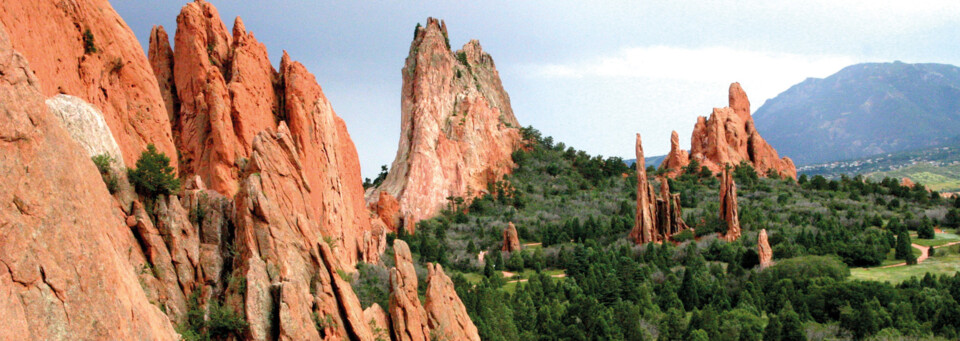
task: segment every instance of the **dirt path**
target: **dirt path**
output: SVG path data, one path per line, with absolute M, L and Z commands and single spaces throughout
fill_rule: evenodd
M 528 247 L 536 246 L 540 246 L 543 244 L 539 242 L 535 242 L 537 243 L 526 243 L 521 245 L 525 248 Z
M 921 251 L 921 255 L 917 259 L 917 264 L 918 264 L 929 258 L 929 247 L 917 244 L 912 244 L 911 246 Z M 960 240 L 956 242 L 953 242 L 933 247 L 937 249 L 950 246 L 960 244 Z M 888 268 L 902 266 L 906 266 L 906 261 L 901 263 L 894 264 L 878 267 L 879 268 Z

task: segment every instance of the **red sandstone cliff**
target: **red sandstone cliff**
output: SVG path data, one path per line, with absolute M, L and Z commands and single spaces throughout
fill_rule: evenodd
M 730 169 L 725 167 L 721 173 L 719 195 L 720 208 L 719 215 L 720 219 L 725 221 L 727 225 L 727 231 L 723 234 L 723 239 L 730 241 L 738 240 L 741 235 L 741 229 L 739 219 L 736 185 L 733 177 L 733 173 Z
M 40 91 L 46 98 L 61 93 L 78 97 L 100 109 L 121 150 L 127 166 L 133 167 L 139 155 L 150 142 L 171 158 L 176 166 L 177 155 L 171 133 L 171 127 L 157 81 L 139 43 L 133 33 L 106 0 L 75 0 L 71 1 L 0 1 L 0 20 L 9 34 L 11 45 L 27 59 L 39 82 Z
M 8 204 L 0 205 L 0 314 L 0 334 L 27 340 L 63 339 L 138 339 L 175 340 L 176 336 L 171 323 L 161 310 L 149 301 L 119 244 L 132 240 L 121 211 L 115 206 L 107 189 L 99 179 L 99 173 L 86 152 L 70 136 L 48 109 L 41 91 L 41 82 L 30 67 L 25 57 L 14 50 L 4 28 L 0 26 L 0 110 L 6 113 L 0 124 L 0 180 L 13 186 L 0 190 L 0 201 Z
M 729 106 L 722 108 L 714 108 L 709 118 L 698 117 L 691 139 L 691 149 L 686 160 L 686 151 L 680 150 L 674 134 L 671 140 L 671 151 L 660 166 L 671 170 L 667 173 L 674 177 L 683 171 L 679 169 L 688 164 L 690 160 L 695 160 L 715 173 L 720 173 L 725 165 L 737 165 L 741 162 L 746 162 L 752 165 L 760 176 L 766 176 L 770 171 L 782 177 L 796 178 L 796 167 L 788 156 L 781 159 L 774 148 L 767 143 L 756 130 L 750 111 L 750 103 L 745 93 L 738 83 L 732 83 L 729 89 Z
M 758 248 L 759 264 L 761 268 L 765 268 L 772 265 L 773 252 L 768 240 L 766 229 L 762 229 L 758 235 Z
M 503 88 L 492 58 L 481 49 L 479 42 L 473 39 L 456 52 L 450 50 L 447 44 L 445 24 L 430 17 L 424 27 L 418 29 L 402 72 L 403 78 L 401 113 L 401 136 L 396 157 L 383 184 L 378 188 L 368 191 L 367 198 L 371 202 L 377 199 L 379 191 L 385 191 L 399 200 L 404 223 L 411 232 L 416 222 L 434 215 L 447 204 L 447 197 L 454 196 L 469 198 L 486 191 L 488 183 L 499 179 L 514 168 L 511 155 L 520 143 L 519 125 L 511 109 L 509 97 Z

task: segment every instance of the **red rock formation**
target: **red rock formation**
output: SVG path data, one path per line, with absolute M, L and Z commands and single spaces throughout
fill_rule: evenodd
M 235 242 L 239 254 L 234 262 L 235 273 L 245 278 L 242 301 L 234 301 L 250 325 L 250 337 L 254 339 L 267 339 L 272 330 L 278 330 L 281 339 L 318 339 L 322 336 L 346 339 L 351 336 L 361 339 L 371 339 L 371 332 L 358 301 L 349 284 L 339 276 L 337 270 L 350 263 L 343 258 L 348 256 L 342 251 L 347 245 L 323 231 L 322 226 L 325 217 L 318 215 L 323 202 L 312 200 L 311 186 L 326 186 L 319 183 L 310 185 L 310 171 L 291 130 L 282 122 L 275 133 L 262 132 L 253 140 L 253 147 L 245 178 L 235 200 L 236 222 Z M 314 328 L 313 315 L 330 322 L 321 331 Z M 235 283 L 229 292 L 240 292 Z
M 509 97 L 502 87 L 497 70 L 490 55 L 482 51 L 479 42 L 472 40 L 455 53 L 447 46 L 445 24 L 430 17 L 424 27 L 418 30 L 402 71 L 403 77 L 401 116 L 401 137 L 398 150 L 388 176 L 380 187 L 367 192 L 368 201 L 374 201 L 381 190 L 399 199 L 401 213 L 407 226 L 434 215 L 447 204 L 448 196 L 463 197 L 469 199 L 486 191 L 488 183 L 499 179 L 514 167 L 510 154 L 520 146 L 521 138 L 518 123 L 511 108 Z
M 463 303 L 456 293 L 453 283 L 439 264 L 428 264 L 428 271 L 425 308 L 428 318 L 429 327 L 435 337 L 446 340 L 463 340 L 480 341 L 478 330 L 471 320 Z
M 758 239 L 758 251 L 760 267 L 765 268 L 772 265 L 772 261 L 773 253 L 772 249 L 769 243 L 767 233 L 765 229 L 763 229 L 759 232 Z
M 637 160 L 636 164 L 638 181 L 637 190 L 637 208 L 635 225 L 628 237 L 635 243 L 640 244 L 651 242 L 660 242 L 668 239 L 675 234 L 689 228 L 683 221 L 679 199 L 679 194 L 670 194 L 669 186 L 665 177 L 660 179 L 660 198 L 656 197 L 653 187 L 647 177 L 640 135 L 638 133 L 635 147 Z
M 911 179 L 906 177 L 902 177 L 900 182 L 901 186 L 912 188 L 916 186 L 916 183 L 911 180 Z
M 0 180 L 11 186 L 0 192 L 0 244 L 0 332 L 7 338 L 37 340 L 60 339 L 138 339 L 173 340 L 177 337 L 170 322 L 160 309 L 149 301 L 125 252 L 119 248 L 129 233 L 120 210 L 116 208 L 107 189 L 99 180 L 99 173 L 84 149 L 72 139 L 48 109 L 41 91 L 41 81 L 30 67 L 25 57 L 14 50 L 5 30 L 0 24 L 0 111 L 5 112 L 0 127 Z M 28 2 L 4 2 L 2 19 L 7 26 L 11 6 L 53 6 Z M 23 21 L 42 16 L 60 16 L 61 11 L 46 13 L 24 13 Z M 34 39 L 43 39 L 46 30 L 36 30 Z M 16 28 L 23 28 L 24 23 L 17 23 Z
M 363 311 L 364 318 L 371 326 L 371 331 L 375 340 L 384 340 L 382 341 L 390 340 L 390 319 L 388 314 L 382 308 L 379 304 L 373 303 L 372 305 Z
M 667 239 L 672 236 L 689 228 L 682 219 L 682 209 L 680 203 L 680 193 L 672 194 L 671 195 L 667 177 L 660 177 L 660 198 L 657 199 L 658 209 L 657 213 L 659 226 L 659 231 L 663 239 Z
M 782 177 L 796 178 L 796 169 L 791 159 L 787 157 L 781 159 L 774 148 L 762 138 L 755 128 L 750 111 L 750 103 L 745 93 L 738 83 L 732 83 L 729 89 L 729 106 L 724 108 L 714 108 L 709 118 L 698 117 L 691 139 L 690 160 L 695 160 L 715 173 L 721 172 L 724 165 L 737 165 L 741 162 L 746 162 L 752 165 L 760 176 L 765 176 L 771 171 Z M 660 166 L 670 169 L 669 175 L 675 176 L 682 172 L 679 165 L 686 165 L 682 162 L 681 154 L 672 142 L 671 153 Z
M 400 205 L 396 198 L 385 191 L 380 191 L 378 200 L 372 204 L 373 210 L 383 221 L 390 232 L 397 232 L 401 225 Z
M 637 244 L 658 241 L 655 224 L 656 224 L 656 199 L 653 192 L 653 187 L 649 182 L 647 176 L 640 134 L 637 134 L 635 148 L 636 153 L 637 189 L 637 204 L 635 225 L 628 237 Z
M 175 132 L 179 131 L 176 127 L 178 121 L 179 107 L 179 99 L 177 98 L 173 72 L 173 64 L 174 62 L 173 51 L 169 43 L 169 38 L 166 32 L 162 26 L 153 26 L 150 33 L 148 54 L 151 67 L 157 79 L 162 98 L 167 110 L 169 121 Z
M 740 237 L 741 231 L 738 214 L 738 209 L 736 188 L 736 184 L 733 178 L 733 174 L 731 170 L 725 167 L 722 172 L 720 186 L 720 219 L 727 223 L 727 230 L 723 236 L 726 241 L 734 241 Z
M 400 341 L 408 341 L 427 340 L 430 335 L 427 314 L 419 299 L 417 291 L 418 279 L 412 261 L 412 257 L 408 246 L 403 240 L 397 239 L 394 242 L 395 267 L 390 269 L 390 293 L 389 310 L 393 326 L 394 339 Z
M 507 228 L 504 229 L 503 234 L 503 241 L 501 250 L 505 252 L 510 252 L 519 251 L 521 248 L 517 230 L 512 222 L 509 222 Z
M 228 32 L 215 8 L 209 3 L 199 1 L 186 4 L 178 17 L 173 56 L 173 88 L 163 97 L 179 100 L 179 112 L 170 116 L 177 118 L 177 144 L 182 157 L 182 172 L 189 174 L 198 174 L 210 188 L 230 197 L 236 192 L 239 180 L 239 172 L 249 155 L 253 138 L 259 131 L 275 129 L 280 111 L 275 85 L 278 81 L 277 73 L 271 65 L 264 45 L 256 41 L 252 33 L 247 32 L 241 20 L 236 18 L 232 36 Z M 157 27 L 150 48 L 152 60 L 160 83 L 166 85 L 170 82 L 165 38 L 162 27 Z M 178 103 L 168 103 L 167 107 L 172 110 Z
M 38 79 L 43 95 L 47 97 L 62 93 L 78 97 L 100 109 L 121 150 L 127 166 L 133 167 L 141 152 L 150 142 L 172 159 L 176 167 L 177 155 L 171 133 L 171 129 L 157 81 L 139 43 L 133 33 L 106 0 L 76 0 L 68 2 L 48 1 L 0 1 L 0 21 L 9 33 L 12 46 L 26 57 Z
M 689 153 L 685 150 L 679 148 L 679 138 L 677 132 L 673 131 L 671 135 L 671 149 L 668 155 L 664 159 L 659 168 L 664 168 L 668 170 L 667 176 L 674 177 L 682 173 L 684 167 L 686 167 L 689 163 Z

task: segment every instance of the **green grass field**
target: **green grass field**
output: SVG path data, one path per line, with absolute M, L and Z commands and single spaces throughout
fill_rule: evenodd
M 869 173 L 869 177 L 875 179 L 881 179 L 885 176 L 899 179 L 903 177 L 907 177 L 917 183 L 920 183 L 930 189 L 940 191 L 955 191 L 960 190 L 960 165 L 953 164 L 953 165 L 938 166 L 928 163 L 919 163 L 916 164 L 893 171 Z
M 926 239 L 912 238 L 912 243 L 929 247 L 930 246 L 938 246 L 954 242 L 960 241 L 960 235 L 955 234 L 951 233 L 937 233 L 934 239 Z
M 894 284 L 899 283 L 913 276 L 921 277 L 928 272 L 934 274 L 953 274 L 960 271 L 960 245 L 954 245 L 949 247 L 937 248 L 935 256 L 929 258 L 923 262 L 912 266 L 902 266 L 886 268 L 850 268 L 851 275 L 849 279 L 860 280 L 867 280 L 883 282 L 889 281 Z

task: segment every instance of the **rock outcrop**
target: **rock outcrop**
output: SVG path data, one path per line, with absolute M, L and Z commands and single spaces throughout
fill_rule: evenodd
M 46 104 L 61 122 L 73 140 L 79 143 L 90 156 L 107 155 L 114 159 L 118 165 L 125 165 L 121 150 L 104 119 L 103 114 L 95 107 L 76 97 L 60 94 L 46 100 Z
M 907 177 L 902 177 L 900 181 L 900 185 L 903 186 L 910 188 L 914 188 L 916 185 L 916 183 L 909 178 Z
M 275 129 L 282 115 L 278 91 L 281 79 L 271 65 L 264 45 L 256 41 L 252 33 L 247 32 L 240 18 L 235 19 L 232 35 L 228 32 L 217 11 L 210 3 L 199 1 L 189 3 L 183 7 L 178 17 L 172 61 L 165 32 L 162 27 L 155 27 L 151 36 L 150 59 L 161 86 L 168 87 L 163 89 L 163 97 L 171 101 L 166 104 L 165 109 L 179 111 L 168 116 L 176 119 L 175 132 L 178 151 L 182 154 L 181 169 L 183 173 L 200 175 L 209 188 L 230 196 L 236 193 L 241 169 L 249 157 L 252 141 L 258 132 Z
M 766 229 L 762 229 L 759 233 L 758 238 L 758 247 L 759 263 L 761 268 L 765 268 L 772 265 L 773 252 L 768 240 Z
M 0 122 L 0 180 L 12 186 L 0 191 L 0 203 L 0 249 L 0 329 L 3 335 L 30 340 L 69 339 L 134 339 L 175 340 L 177 336 L 169 320 L 158 306 L 151 304 L 134 271 L 121 245 L 130 240 L 123 213 L 115 206 L 87 153 L 64 129 L 45 104 L 41 89 L 41 81 L 27 63 L 27 58 L 14 50 L 4 28 L 0 26 L 0 110 L 5 116 Z M 33 2 L 4 2 L 4 26 L 9 26 L 10 6 L 35 6 Z M 58 12 L 27 14 L 22 19 L 43 15 L 59 16 Z M 35 40 L 43 38 L 42 32 L 36 32 Z
M 635 224 L 628 237 L 636 244 L 642 244 L 650 242 L 661 242 L 667 240 L 672 236 L 688 228 L 682 218 L 679 194 L 670 194 L 669 187 L 666 177 L 660 178 L 660 197 L 658 198 L 647 176 L 640 134 L 637 135 L 635 148 L 636 152 L 637 184 L 637 199 Z
M 473 39 L 456 52 L 449 48 L 445 23 L 429 17 L 425 26 L 418 29 L 402 72 L 403 78 L 401 113 L 401 136 L 397 153 L 385 181 L 379 187 L 367 191 L 367 200 L 373 202 L 382 190 L 399 199 L 401 214 L 410 233 L 417 221 L 432 217 L 446 205 L 449 197 L 462 197 L 469 199 L 486 191 L 488 184 L 511 172 L 514 165 L 510 154 L 520 146 L 521 136 L 518 123 L 511 108 L 509 96 L 503 88 L 492 58 L 481 49 L 480 43 Z
M 395 262 L 395 267 L 390 269 L 390 291 L 389 310 L 391 317 L 394 339 L 398 341 L 406 341 L 427 340 L 430 336 L 427 313 L 420 302 L 417 290 L 418 280 L 408 245 L 403 240 L 395 239 L 393 247 Z
M 699 117 L 692 133 L 688 164 L 690 160 L 695 160 L 715 173 L 720 173 L 726 165 L 736 166 L 742 162 L 750 163 L 761 177 L 773 172 L 781 177 L 796 178 L 796 167 L 789 157 L 780 158 L 775 149 L 764 140 L 756 129 L 750 111 L 750 103 L 739 83 L 732 83 L 729 88 L 728 107 L 714 108 L 709 118 Z M 682 152 L 672 143 L 671 152 L 660 166 L 668 169 L 672 177 L 682 172 Z M 672 142 L 677 140 L 672 136 Z
M 428 318 L 428 324 L 432 334 L 446 340 L 461 340 L 480 341 L 478 330 L 470 318 L 464 305 L 456 293 L 452 280 L 445 274 L 440 264 L 428 264 L 428 271 L 425 308 Z
M 398 230 L 401 226 L 402 222 L 400 211 L 400 205 L 396 198 L 385 191 L 380 191 L 379 197 L 377 201 L 371 204 L 373 210 L 384 223 L 390 232 L 398 232 Z
M 284 189 L 305 196 L 304 201 L 284 200 L 283 204 L 293 205 L 282 209 L 303 214 L 306 219 L 316 224 L 324 236 L 332 239 L 337 260 L 350 269 L 360 259 L 377 260 L 384 247 L 384 229 L 374 229 L 364 201 L 357 153 L 343 121 L 336 115 L 313 76 L 300 63 L 292 61 L 286 54 L 282 57 L 279 72 L 271 66 L 265 46 L 246 30 L 241 18 L 235 18 L 232 34 L 226 29 L 215 7 L 203 0 L 185 4 L 178 16 L 175 49 L 171 50 L 163 27 L 155 26 L 151 34 L 150 59 L 166 99 L 173 100 L 165 108 L 176 111 L 172 113 L 181 161 L 181 173 L 199 176 L 206 187 L 231 198 L 237 192 L 243 171 L 252 158 L 253 142 L 259 132 L 276 132 L 278 124 L 285 123 L 288 128 L 289 151 L 297 164 L 293 168 L 302 179 L 296 188 Z
M 507 227 L 503 230 L 503 241 L 501 250 L 505 252 L 512 252 L 521 250 L 521 246 L 518 235 L 518 232 L 515 226 L 512 222 L 509 222 Z
M 636 157 L 636 161 L 635 165 L 637 176 L 636 214 L 634 227 L 628 237 L 637 244 L 640 244 L 657 241 L 655 230 L 655 205 L 656 201 L 652 187 L 647 177 L 645 162 L 640 134 L 637 134 L 635 147 Z
M 176 167 L 177 154 L 171 133 L 171 128 L 159 87 L 142 48 L 131 30 L 113 9 L 107 0 L 74 0 L 65 2 L 55 1 L 0 1 L 0 21 L 8 32 L 12 46 L 26 57 L 40 84 L 42 94 L 47 97 L 63 94 L 79 97 L 100 110 L 122 152 L 127 167 L 133 167 L 141 152 L 151 143 L 172 159 Z
M 421 305 L 417 290 L 418 280 L 408 245 L 403 240 L 395 239 L 394 246 L 395 267 L 390 269 L 390 295 L 389 308 L 394 340 L 426 340 L 430 339 L 451 340 L 480 340 L 477 327 L 471 321 L 464 305 L 456 293 L 452 281 L 439 264 L 427 263 L 427 282 L 425 305 Z M 383 322 L 373 316 L 374 325 Z M 370 311 L 371 315 L 376 315 L 376 311 Z
M 720 198 L 719 200 L 720 204 L 719 213 L 720 219 L 726 222 L 727 226 L 727 231 L 723 234 L 723 239 L 730 241 L 737 240 L 741 235 L 741 229 L 739 221 L 737 198 L 736 184 L 733 178 L 733 173 L 730 169 L 726 167 L 722 170 L 719 193 Z
M 669 177 L 674 177 L 683 172 L 683 168 L 689 164 L 690 160 L 688 152 L 680 148 L 679 143 L 679 137 L 676 131 L 673 131 L 671 135 L 671 149 L 660 165 L 660 167 L 668 170 L 667 173 Z

